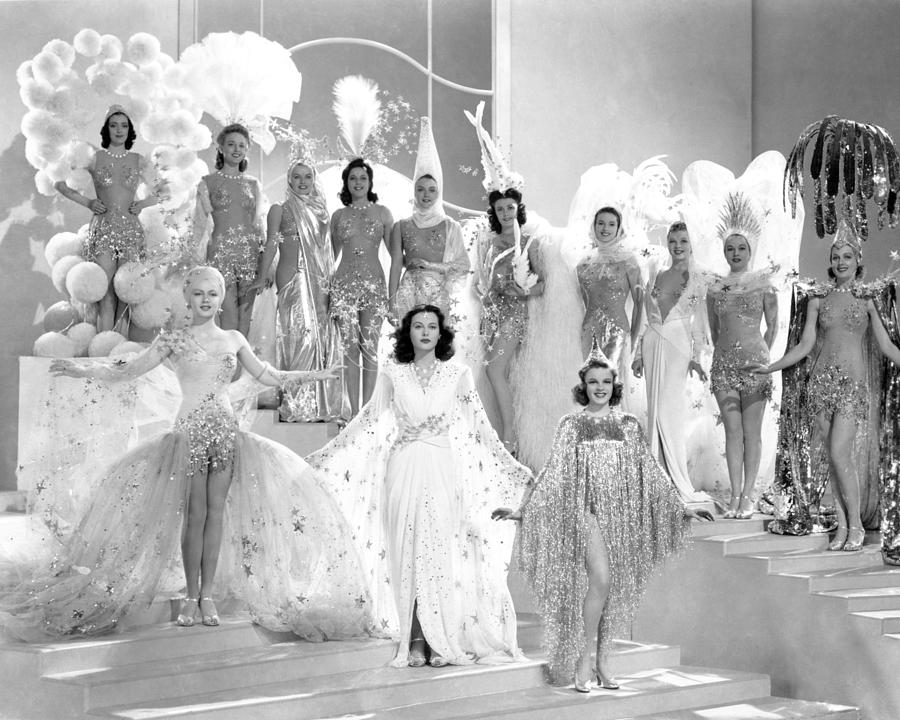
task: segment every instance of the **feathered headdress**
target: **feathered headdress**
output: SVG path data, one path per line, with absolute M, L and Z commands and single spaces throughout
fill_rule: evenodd
M 381 103 L 378 97 L 379 88 L 375 82 L 360 75 L 338 78 L 333 87 L 333 108 L 341 133 L 342 150 L 351 157 L 363 157 L 365 143 L 381 121 Z
M 485 104 L 482 100 L 478 105 L 474 117 L 469 111 L 464 111 L 465 115 L 475 128 L 481 150 L 481 160 L 485 175 L 483 186 L 488 193 L 496 190 L 501 191 L 512 189 L 522 192 L 524 188 L 524 178 L 519 174 L 511 170 L 506 160 L 494 143 L 490 135 L 483 127 L 482 119 Z
M 879 230 L 886 224 L 894 228 L 900 220 L 900 210 L 897 200 L 900 189 L 900 159 L 889 133 L 877 125 L 861 123 L 829 115 L 821 121 L 810 124 L 802 133 L 789 155 L 784 175 L 785 205 L 790 204 L 792 213 L 796 212 L 797 196 L 804 197 L 804 159 L 809 143 L 816 139 L 808 173 L 813 180 L 816 232 L 820 238 L 836 232 L 839 216 L 837 205 L 840 201 L 840 217 L 855 227 L 863 241 L 868 237 L 867 201 L 873 200 L 878 209 L 877 219 Z
M 740 235 L 747 239 L 751 249 L 751 254 L 755 253 L 762 231 L 762 225 L 758 214 L 750 198 L 742 192 L 731 192 L 726 196 L 725 204 L 720 213 L 719 222 L 716 228 L 717 235 L 723 244 L 730 235 Z

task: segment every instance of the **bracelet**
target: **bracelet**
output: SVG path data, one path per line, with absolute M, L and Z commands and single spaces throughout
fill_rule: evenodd
M 254 380 L 259 381 L 265 372 L 270 369 L 268 362 L 262 363 L 262 368 L 257 375 L 254 376 Z

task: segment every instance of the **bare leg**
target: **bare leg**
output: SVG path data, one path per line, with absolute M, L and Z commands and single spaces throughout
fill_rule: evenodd
M 725 431 L 725 449 L 726 461 L 731 489 L 731 497 L 726 517 L 734 517 L 740 506 L 744 476 L 745 434 L 742 421 L 741 404 L 741 399 L 738 391 L 730 390 L 715 392 L 715 398 L 719 407 Z
M 204 598 L 211 598 L 221 545 L 222 538 L 225 503 L 230 485 L 232 481 L 232 467 L 211 470 L 208 475 L 206 489 L 206 519 L 203 531 L 203 548 L 201 564 L 201 580 L 200 595 L 205 625 L 208 615 L 215 615 L 215 608 L 210 614 L 204 606 Z
M 236 286 L 237 302 L 237 328 L 244 337 L 248 337 L 252 314 L 256 296 L 254 293 L 240 295 L 240 293 L 243 288 L 240 282 Z M 247 284 L 250 284 L 248 279 Z
M 225 298 L 223 299 L 222 310 L 219 319 L 219 324 L 222 329 L 229 330 L 233 330 L 238 329 L 239 319 L 237 288 L 236 283 L 231 283 L 226 288 Z
M 858 471 L 851 455 L 857 430 L 857 420 L 849 415 L 839 413 L 832 418 L 831 433 L 828 446 L 830 459 L 848 528 L 848 539 L 844 549 L 849 550 L 857 549 L 861 547 L 864 536 L 860 514 L 860 493 Z
M 192 475 L 189 481 L 189 496 L 182 542 L 182 556 L 186 582 L 187 598 L 199 598 L 200 590 L 200 573 L 203 550 L 203 538 L 207 515 L 207 473 L 202 471 Z
M 94 258 L 94 262 L 102 267 L 106 274 L 108 282 L 106 295 L 100 300 L 97 321 L 97 332 L 112 330 L 117 316 L 117 297 L 114 290 L 113 279 L 118 266 L 116 259 L 110 253 L 104 253 Z
M 496 398 L 500 414 L 500 427 L 495 428 L 507 448 L 514 448 L 515 440 L 514 414 L 512 392 L 509 382 L 508 376 L 511 363 L 519 343 L 515 338 L 502 338 L 502 328 L 500 332 L 501 337 L 495 336 L 487 354 L 488 363 L 486 373 Z
M 596 666 L 601 682 L 610 679 L 603 667 L 603 660 L 600 650 L 601 639 L 600 634 L 600 625 L 610 589 L 610 572 L 608 552 L 595 517 L 589 514 L 587 521 L 589 535 L 585 560 L 588 579 L 588 588 L 583 607 L 583 617 L 585 633 L 585 644 L 576 674 L 576 681 L 590 677 L 591 648 L 596 647 Z
M 810 439 L 810 454 L 813 459 L 821 456 L 819 450 L 823 447 L 828 450 L 827 455 L 829 467 L 834 475 L 830 449 L 831 419 L 829 415 L 821 414 L 816 416 Z M 840 550 L 846 541 L 848 532 L 846 514 L 844 510 L 844 502 L 837 482 L 831 482 L 832 492 L 835 504 L 838 525 L 834 538 L 827 548 L 831 550 Z M 821 502 L 821 497 L 816 500 Z
M 350 404 L 351 417 L 355 417 L 359 413 L 360 401 L 360 347 L 358 336 L 354 337 L 355 328 L 351 328 L 344 338 L 343 377 Z
M 367 403 L 372 395 L 377 377 L 377 355 L 383 321 L 383 317 L 379 314 L 367 311 L 359 313 L 362 364 L 362 404 Z
M 761 446 L 762 442 L 761 433 L 762 425 L 766 404 L 766 398 L 762 394 L 756 393 L 741 394 L 743 439 L 743 459 L 744 475 L 743 486 L 741 494 L 744 498 L 751 499 L 757 479 L 761 457 Z

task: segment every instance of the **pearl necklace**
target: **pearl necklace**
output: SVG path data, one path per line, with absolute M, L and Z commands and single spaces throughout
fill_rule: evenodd
M 224 178 L 234 180 L 241 180 L 244 176 L 241 174 L 235 174 L 237 175 L 225 173 L 222 169 L 218 169 L 220 170 L 216 170 L 216 174 Z
M 437 360 L 433 360 L 428 366 L 421 366 L 414 362 L 412 363 L 414 371 L 420 383 L 423 387 L 427 385 L 432 377 L 436 368 Z
M 843 293 L 852 293 L 855 288 L 856 284 L 855 282 L 851 281 L 840 286 L 834 285 L 832 292 Z
M 347 206 L 352 209 L 360 211 L 364 211 L 369 208 L 374 207 L 375 203 L 370 201 L 363 205 L 357 205 L 352 203 Z
M 120 159 L 125 158 L 129 153 L 128 149 L 123 149 L 122 153 L 115 153 L 111 151 L 107 148 L 102 148 L 106 154 L 113 158 Z

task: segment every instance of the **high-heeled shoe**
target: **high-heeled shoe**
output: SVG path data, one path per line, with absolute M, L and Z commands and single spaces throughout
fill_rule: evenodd
M 199 599 L 187 597 L 182 599 L 176 621 L 176 625 L 183 627 L 191 627 L 195 624 L 195 620 L 198 610 L 198 605 Z
M 848 528 L 845 526 L 838 526 L 833 539 L 827 546 L 827 551 L 838 551 L 843 549 L 847 541 L 848 535 Z
M 590 678 L 585 681 L 581 681 L 576 670 L 573 684 L 575 691 L 582 693 L 590 693 L 592 688 L 591 687 L 591 682 Z
M 448 665 L 448 661 L 442 656 L 433 652 L 432 653 L 429 662 L 430 666 L 436 668 L 444 667 Z
M 752 519 L 754 512 L 752 497 L 745 495 L 741 495 L 738 511 L 734 514 L 736 519 Z M 746 509 L 743 509 L 745 499 L 749 503 L 750 507 Z
M 202 624 L 206 626 L 219 626 L 219 617 L 213 599 L 208 597 L 201 597 L 200 601 L 201 619 Z
M 843 551 L 850 552 L 860 551 L 863 547 L 865 539 L 865 531 L 863 528 L 855 527 L 850 527 L 847 539 L 842 548 Z
M 407 663 L 409 667 L 423 667 L 426 663 L 426 658 L 424 652 L 424 638 L 415 638 L 410 641 L 410 646 Z
M 616 690 L 620 688 L 620 685 L 614 680 L 616 679 L 606 677 L 598 668 L 594 668 L 594 676 L 596 679 L 598 688 L 612 690 Z

